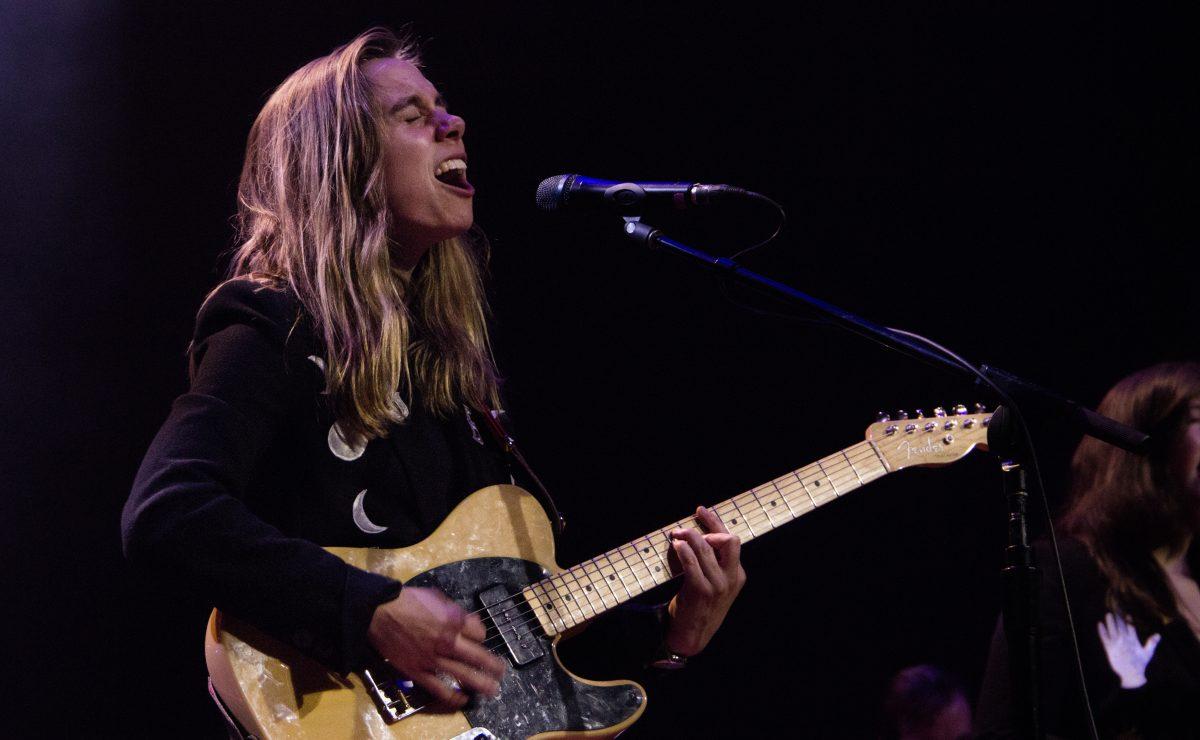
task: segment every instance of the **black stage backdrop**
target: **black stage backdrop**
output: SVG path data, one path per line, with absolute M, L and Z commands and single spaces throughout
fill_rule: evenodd
M 208 608 L 186 586 L 164 592 L 127 574 L 119 551 L 118 514 L 143 451 L 186 381 L 183 355 L 197 305 L 219 276 L 246 132 L 269 91 L 290 71 L 371 25 L 411 23 L 426 43 L 430 74 L 467 121 L 478 221 L 492 237 L 496 348 L 525 446 L 572 522 L 562 562 L 568 565 L 856 441 L 877 410 L 980 401 L 972 385 L 811 320 L 752 314 L 725 299 L 715 278 L 672 256 L 647 253 L 623 241 L 612 218 L 555 219 L 534 210 L 534 186 L 552 174 L 733 183 L 774 196 L 791 216 L 786 233 L 747 264 L 880 322 L 924 333 L 975 359 L 1025 374 L 1091 406 L 1116 378 L 1158 360 L 1196 356 L 1196 57 L 1187 17 L 1130 6 L 1020 7 L 991 3 L 797 3 L 785 14 L 754 2 L 664 9 L 641 5 L 348 3 L 205 4 L 5 1 L 2 6 L 3 328 L 3 524 L 6 697 L 21 697 L 17 735 L 216 737 L 221 731 L 204 695 L 201 632 Z M 631 737 L 794 732 L 814 737 L 871 737 L 885 680 L 902 666 L 929 661 L 957 673 L 974 694 L 997 612 L 1005 511 L 994 461 L 980 454 L 947 469 L 911 471 L 879 482 L 745 549 L 749 582 L 723 630 L 695 665 L 657 690 Z M 769 214 L 745 209 L 678 225 L 678 233 L 725 254 L 770 230 Z M 1038 429 L 1052 506 L 1059 502 L 1073 434 L 1047 422 Z

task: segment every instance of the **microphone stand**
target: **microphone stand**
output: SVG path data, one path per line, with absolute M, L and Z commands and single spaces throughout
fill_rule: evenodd
M 1014 395 L 1051 408 L 1079 431 L 1129 451 L 1145 452 L 1150 438 L 1146 434 L 1091 411 L 1059 395 L 1001 369 L 985 365 L 977 369 L 921 345 L 911 339 L 783 283 L 747 269 L 728 258 L 715 256 L 670 238 L 636 216 L 625 216 L 623 232 L 628 238 L 651 249 L 665 249 L 702 264 L 741 283 L 765 288 L 769 292 L 815 309 L 843 329 L 918 360 L 968 376 L 995 389 L 1010 404 Z M 1027 534 L 1026 456 L 1030 453 L 1020 441 L 1028 439 L 1019 411 L 999 406 L 994 413 L 988 433 L 989 448 L 1000 458 L 1009 513 L 1006 527 L 1009 539 L 1004 570 L 1004 622 L 1010 660 L 1013 707 L 1021 736 L 1041 740 L 1039 671 L 1040 629 L 1038 614 L 1039 571 L 1034 564 Z

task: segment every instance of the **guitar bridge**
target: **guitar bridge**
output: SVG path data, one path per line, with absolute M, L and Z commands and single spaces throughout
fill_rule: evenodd
M 509 594 L 505 586 L 498 585 L 480 592 L 479 597 L 489 617 L 503 640 L 513 662 L 517 666 L 525 665 L 543 656 L 545 652 L 542 641 L 537 631 L 538 627 L 536 620 L 530 618 L 531 606 L 518 594 Z
M 423 709 L 425 704 L 424 698 L 417 696 L 417 690 L 412 682 L 399 675 L 386 664 L 374 669 L 363 669 L 360 674 L 367 692 L 385 721 L 389 724 L 397 722 Z

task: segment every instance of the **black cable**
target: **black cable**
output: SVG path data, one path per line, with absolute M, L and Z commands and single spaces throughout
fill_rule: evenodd
M 932 340 L 915 333 L 888 327 L 889 331 L 917 340 L 940 352 L 974 374 L 997 393 L 1013 412 L 1024 436 L 1035 478 L 1041 494 L 1040 498 L 1046 519 L 1056 567 L 1058 571 L 1058 579 L 1072 644 L 1078 678 L 1092 739 L 1098 740 L 1098 733 L 1082 664 L 1081 653 L 1066 585 L 1053 518 L 1031 434 L 1019 408 L 1006 392 L 973 365 L 955 353 Z

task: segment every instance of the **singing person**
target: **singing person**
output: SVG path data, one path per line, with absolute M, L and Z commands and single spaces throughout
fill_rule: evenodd
M 463 705 L 469 693 L 495 694 L 505 665 L 482 645 L 483 624 L 436 590 L 411 587 L 346 564 L 321 546 L 403 547 L 424 539 L 469 492 L 510 479 L 505 462 L 483 439 L 473 408 L 499 408 L 498 375 L 488 346 L 487 309 L 481 278 L 485 246 L 472 236 L 474 187 L 469 183 L 464 120 L 450 112 L 436 87 L 423 74 L 414 44 L 375 28 L 293 73 L 272 94 L 251 128 L 239 188 L 239 240 L 227 278 L 200 306 L 189 353 L 190 389 L 177 399 L 140 467 L 121 525 L 128 559 L 203 595 L 222 610 L 252 623 L 333 668 L 349 672 L 377 652 L 449 708 Z M 703 507 L 696 515 L 708 533 L 679 529 L 671 537 L 684 577 L 662 639 L 667 651 L 682 659 L 705 648 L 744 583 L 737 539 Z

